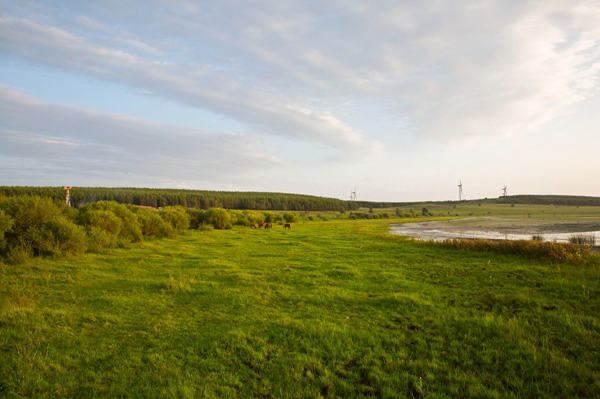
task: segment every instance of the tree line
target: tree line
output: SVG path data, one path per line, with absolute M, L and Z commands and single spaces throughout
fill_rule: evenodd
M 126 204 L 142 205 L 156 208 L 170 206 L 182 206 L 188 208 L 208 209 L 213 208 L 267 210 L 312 211 L 346 211 L 358 209 L 360 205 L 355 202 L 323 197 L 296 194 L 261 192 L 209 191 L 199 190 L 131 188 L 79 187 L 73 187 L 71 191 L 71 199 L 73 207 L 79 207 L 88 203 L 106 200 Z M 0 194 L 5 196 L 28 195 L 47 197 L 58 200 L 65 199 L 65 191 L 63 187 L 5 186 L 0 186 Z

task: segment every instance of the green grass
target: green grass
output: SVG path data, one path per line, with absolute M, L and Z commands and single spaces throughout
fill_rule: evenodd
M 24 265 L 0 265 L 0 397 L 249 397 L 296 398 L 337 397 L 434 398 L 457 397 L 505 398 L 540 397 L 600 397 L 600 268 L 538 261 L 517 256 L 464 251 L 413 243 L 386 233 L 391 220 L 314 222 L 294 225 L 292 232 L 275 225 L 272 231 L 246 229 L 195 231 L 179 238 L 144 242 L 139 248 L 113 250 L 69 259 L 35 259 Z

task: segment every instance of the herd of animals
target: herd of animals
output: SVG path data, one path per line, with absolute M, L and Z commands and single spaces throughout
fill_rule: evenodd
M 272 223 L 264 223 L 264 222 L 257 225 L 256 224 L 252 224 L 251 223 L 250 228 L 257 229 L 259 228 L 270 229 L 272 228 Z M 290 229 L 291 231 L 291 224 L 289 223 L 285 223 L 283 227 L 285 228 L 283 229 Z

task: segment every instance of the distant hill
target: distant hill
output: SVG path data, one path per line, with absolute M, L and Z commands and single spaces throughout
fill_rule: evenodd
M 600 197 L 553 195 L 516 195 L 512 196 L 461 201 L 427 201 L 405 202 L 351 201 L 324 197 L 298 194 L 263 192 L 246 192 L 168 189 L 134 188 L 82 187 L 73 187 L 71 193 L 74 206 L 79 206 L 85 203 L 103 200 L 112 200 L 122 203 L 159 207 L 171 205 L 180 205 L 188 207 L 199 208 L 221 207 L 231 209 L 284 210 L 301 211 L 348 211 L 360 208 L 389 208 L 425 204 L 493 203 L 600 206 Z M 14 186 L 0 186 L 0 195 L 12 196 L 17 195 L 36 195 L 63 200 L 65 196 L 64 187 Z
M 423 204 L 439 204 L 482 203 L 513 204 L 529 204 L 552 205 L 592 206 L 600 206 L 600 197 L 582 196 L 556 195 L 512 195 L 514 196 L 456 201 L 428 201 L 406 202 L 384 202 L 356 201 L 362 207 L 383 208 L 398 207 Z
M 591 206 L 600 206 L 600 197 L 582 196 L 556 195 L 513 195 L 515 196 L 500 197 L 494 201 L 497 203 L 532 204 L 559 205 L 568 205 Z
M 81 187 L 73 187 L 71 193 L 73 205 L 77 207 L 89 202 L 93 202 L 101 200 L 112 200 L 122 203 L 159 207 L 171 205 L 181 205 L 187 207 L 207 209 L 213 207 L 221 207 L 229 209 L 284 210 L 301 211 L 344 211 L 358 209 L 359 205 L 353 202 L 330 198 L 297 194 L 257 192 L 212 191 L 172 189 L 131 188 Z M 65 196 L 64 187 L 5 186 L 0 186 L 0 195 L 12 196 L 17 195 L 35 195 L 64 200 Z

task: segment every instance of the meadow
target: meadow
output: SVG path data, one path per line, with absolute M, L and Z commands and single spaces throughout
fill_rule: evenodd
M 389 234 L 389 224 L 415 219 L 377 219 L 373 220 L 336 220 L 295 223 L 290 232 L 277 225 L 269 232 L 236 225 L 231 230 L 190 230 L 174 239 L 147 239 L 133 246 L 61 258 L 33 258 L 20 265 L 0 264 L 0 397 L 222 397 L 307 398 L 330 397 L 435 398 L 468 397 L 493 398 L 554 397 L 600 397 L 600 267 L 596 261 L 581 266 L 513 255 L 452 249 L 409 241 Z M 467 215 L 482 207 L 459 211 Z M 504 204 L 507 214 L 518 210 Z

